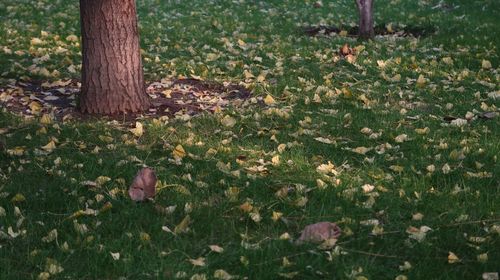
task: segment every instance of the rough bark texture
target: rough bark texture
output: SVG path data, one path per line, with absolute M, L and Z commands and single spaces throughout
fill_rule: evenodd
M 85 113 L 110 115 L 131 112 L 138 112 L 146 110 L 149 106 L 149 101 L 145 89 L 140 51 L 135 0 L 80 0 L 82 44 L 82 90 L 80 98 L 80 110 Z
M 359 37 L 362 39 L 370 39 L 374 37 L 374 30 L 373 7 L 373 0 L 356 0 L 356 2 L 359 14 Z

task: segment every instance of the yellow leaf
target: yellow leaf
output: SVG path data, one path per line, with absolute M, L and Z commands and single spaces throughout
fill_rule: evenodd
M 238 39 L 238 44 L 241 46 L 245 46 L 246 44 L 246 42 L 242 41 L 244 40 Z
M 421 221 L 423 219 L 424 215 L 421 213 L 418 212 L 412 215 L 412 219 L 416 221 Z
M 207 56 L 206 61 L 210 62 L 213 61 L 217 60 L 220 57 L 217 54 L 213 53 L 208 53 Z
M 162 91 L 162 94 L 167 98 L 171 98 L 172 89 L 171 91 L 171 89 L 167 89 L 167 90 Z
M 454 253 L 450 251 L 448 257 L 448 263 L 453 264 L 459 262 L 460 262 L 460 260 Z
M 416 82 L 417 84 L 417 86 L 422 87 L 425 85 L 426 81 L 425 77 L 421 74 L 420 74 Z
M 115 261 L 120 259 L 120 254 L 119 252 L 115 253 L 111 252 L 110 253 L 112 257 L 114 261 L 115 259 Z
M 142 123 L 138 122 L 136 122 L 135 128 L 131 129 L 128 130 L 133 134 L 133 135 L 137 137 L 141 137 L 142 136 L 144 132 Z
M 253 207 L 248 201 L 240 205 L 240 209 L 244 212 L 248 213 L 252 211 Z
M 207 265 L 205 263 L 205 258 L 201 257 L 200 257 L 196 259 L 189 259 L 189 262 L 195 266 L 203 266 Z
M 264 103 L 267 105 L 271 105 L 275 103 L 275 102 L 274 98 L 270 95 L 268 94 L 264 99 Z
M 289 240 L 291 237 L 289 233 L 288 232 L 284 232 L 286 233 L 281 234 L 279 238 L 281 240 Z
M 318 103 L 322 103 L 321 96 L 320 98 L 319 94 L 315 93 L 313 97 L 313 102 Z
M 112 207 L 112 203 L 110 202 L 106 202 L 99 210 L 100 213 L 110 210 Z
M 180 144 L 176 146 L 172 153 L 174 158 L 177 159 L 181 159 L 185 157 L 186 155 L 186 153 L 182 145 L 180 145 Z
M 450 57 L 446 57 L 442 58 L 442 60 L 445 64 L 452 65 L 453 63 L 453 59 Z
M 217 245 L 209 245 L 209 247 L 211 250 L 212 251 L 217 253 L 221 253 L 225 250 L 223 248 Z
M 48 243 L 49 243 L 57 239 L 58 234 L 57 229 L 54 229 L 48 233 L 47 236 L 43 237 L 42 236 L 42 241 Z
M 100 176 L 96 178 L 95 182 L 96 182 L 98 186 L 102 186 L 103 185 L 107 182 L 111 180 L 111 178 L 106 176 Z
M 67 218 L 69 220 L 77 218 L 82 216 L 86 214 L 85 213 L 83 210 L 79 210 L 75 212 Z
M 272 157 L 271 161 L 274 166 L 276 166 L 280 164 L 280 156 L 278 155 L 276 155 Z
M 79 40 L 77 36 L 75 35 L 70 35 L 66 37 L 66 40 L 72 42 L 78 42 Z
M 486 69 L 491 69 L 492 67 L 492 65 L 490 61 L 486 60 L 482 60 L 482 68 L 488 70 Z
M 262 83 L 265 81 L 266 77 L 266 73 L 262 73 L 264 74 L 259 74 L 256 80 L 257 82 Z
M 327 188 L 328 186 L 328 184 L 324 182 L 324 181 L 320 179 L 316 179 L 316 184 L 319 190 L 320 188 L 321 190 Z
M 483 263 L 487 262 L 489 258 L 488 257 L 488 253 L 485 253 L 477 255 L 477 260 L 482 263 Z
M 402 142 L 408 141 L 408 135 L 406 134 L 400 134 L 402 135 L 397 135 L 399 136 L 395 137 L 395 142 L 400 143 L 404 143 Z
M 56 147 L 56 145 L 54 141 L 52 139 L 47 145 L 40 147 L 44 150 L 48 152 L 52 152 Z
M 419 128 L 415 129 L 415 131 L 416 133 L 421 135 L 428 134 L 430 131 L 431 130 L 427 127 L 423 128 Z
M 48 114 L 43 114 L 40 120 L 40 123 L 46 125 L 51 124 L 53 119 L 52 120 L 52 116 Z
M 30 42 L 32 46 L 33 45 L 40 45 L 44 43 L 41 39 L 37 38 L 32 38 Z
M 243 71 L 245 78 L 246 79 L 250 79 L 255 77 L 250 71 L 246 70 L 244 70 L 244 73 Z
M 191 219 L 189 215 L 186 215 L 182 221 L 174 228 L 174 233 L 177 234 L 184 233 L 188 231 L 189 224 L 191 223 Z
M 17 193 L 11 200 L 11 202 L 15 203 L 20 202 L 24 202 L 26 200 L 25 196 L 19 193 Z
M 361 147 L 358 147 L 350 150 L 353 152 L 363 155 L 370 151 L 371 150 L 372 150 L 371 148 L 367 148 L 363 146 L 359 146 Z
M 140 240 L 146 242 L 151 240 L 149 239 L 151 239 L 149 234 L 145 232 L 140 232 Z
M 234 277 L 224 270 L 223 269 L 219 269 L 214 272 L 214 278 L 217 279 L 227 280 L 234 279 Z
M 36 113 L 35 114 L 39 112 L 42 108 L 43 107 L 40 103 L 36 101 L 32 101 L 28 106 L 32 112 L 32 113 Z
M 273 211 L 272 216 L 272 220 L 275 222 L 279 220 L 283 215 L 283 214 L 284 213 L 280 212 Z
M 221 120 L 221 124 L 227 127 L 232 127 L 236 124 L 236 120 L 232 117 L 228 115 L 225 115 Z
M 23 155 L 25 150 L 24 151 L 24 147 L 19 147 L 19 146 L 12 149 L 7 149 L 7 154 L 8 154 L 12 156 L 21 156 Z
M 400 172 L 399 173 L 403 171 L 404 169 L 404 167 L 402 166 L 396 165 L 392 165 L 388 168 L 396 172 Z
M 38 275 L 37 279 L 40 280 L 49 280 L 50 278 L 50 273 L 48 272 L 44 272 L 46 271 L 42 272 Z
M 335 164 L 334 166 L 329 160 L 327 164 L 323 164 L 319 165 L 316 169 L 319 173 L 326 174 L 333 173 L 335 176 L 337 173 L 337 171 L 335 169 Z
M 286 144 L 279 144 L 278 147 L 278 152 L 281 153 L 286 149 Z

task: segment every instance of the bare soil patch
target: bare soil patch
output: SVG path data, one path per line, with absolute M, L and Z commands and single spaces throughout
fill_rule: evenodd
M 407 37 L 422 37 L 429 36 L 435 33 L 436 29 L 431 26 L 405 26 L 399 25 L 379 24 L 374 29 L 376 36 L 384 36 Z M 316 26 L 307 26 L 302 28 L 302 33 L 309 36 L 328 35 L 339 35 L 343 32 L 346 32 L 346 36 L 354 37 L 358 37 L 358 26 L 351 27 L 349 26 L 333 26 L 320 25 Z
M 148 111 L 139 114 L 131 113 L 108 116 L 87 115 L 80 113 L 77 107 L 77 100 L 80 89 L 80 83 L 75 80 L 58 81 L 50 83 L 37 81 L 25 82 L 18 82 L 0 89 L 0 106 L 18 115 L 28 118 L 32 118 L 44 114 L 50 114 L 57 120 L 64 120 L 75 119 L 84 120 L 97 117 L 110 120 L 131 121 L 142 118 L 155 118 L 163 116 L 173 117 L 178 114 L 194 115 L 203 112 L 213 112 L 228 106 L 238 106 L 251 96 L 251 92 L 242 86 L 230 83 L 221 83 L 191 79 L 162 79 L 161 81 L 153 82 L 147 85 L 147 93 L 150 97 L 151 105 Z

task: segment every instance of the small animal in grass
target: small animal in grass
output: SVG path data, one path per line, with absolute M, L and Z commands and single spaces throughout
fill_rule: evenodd
M 155 173 L 153 169 L 147 167 L 140 170 L 135 177 L 130 187 L 128 192 L 131 199 L 135 201 L 143 201 L 150 198 L 154 197 L 156 193 L 156 188 L 157 178 Z
M 296 240 L 296 244 L 302 244 L 307 242 L 316 243 L 320 243 L 329 239 L 336 239 L 340 236 L 341 232 L 340 228 L 337 224 L 329 222 L 319 222 L 311 225 L 307 225 L 302 232 L 300 237 Z

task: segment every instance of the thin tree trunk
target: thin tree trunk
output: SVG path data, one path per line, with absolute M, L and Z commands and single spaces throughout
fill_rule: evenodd
M 359 14 L 359 34 L 358 34 L 361 39 L 372 39 L 374 36 L 374 30 L 373 7 L 373 0 L 356 0 L 356 2 Z
M 80 0 L 82 44 L 82 90 L 80 98 L 80 110 L 85 113 L 96 114 L 112 114 L 143 111 L 149 107 L 149 101 L 145 89 L 140 51 L 135 0 Z

